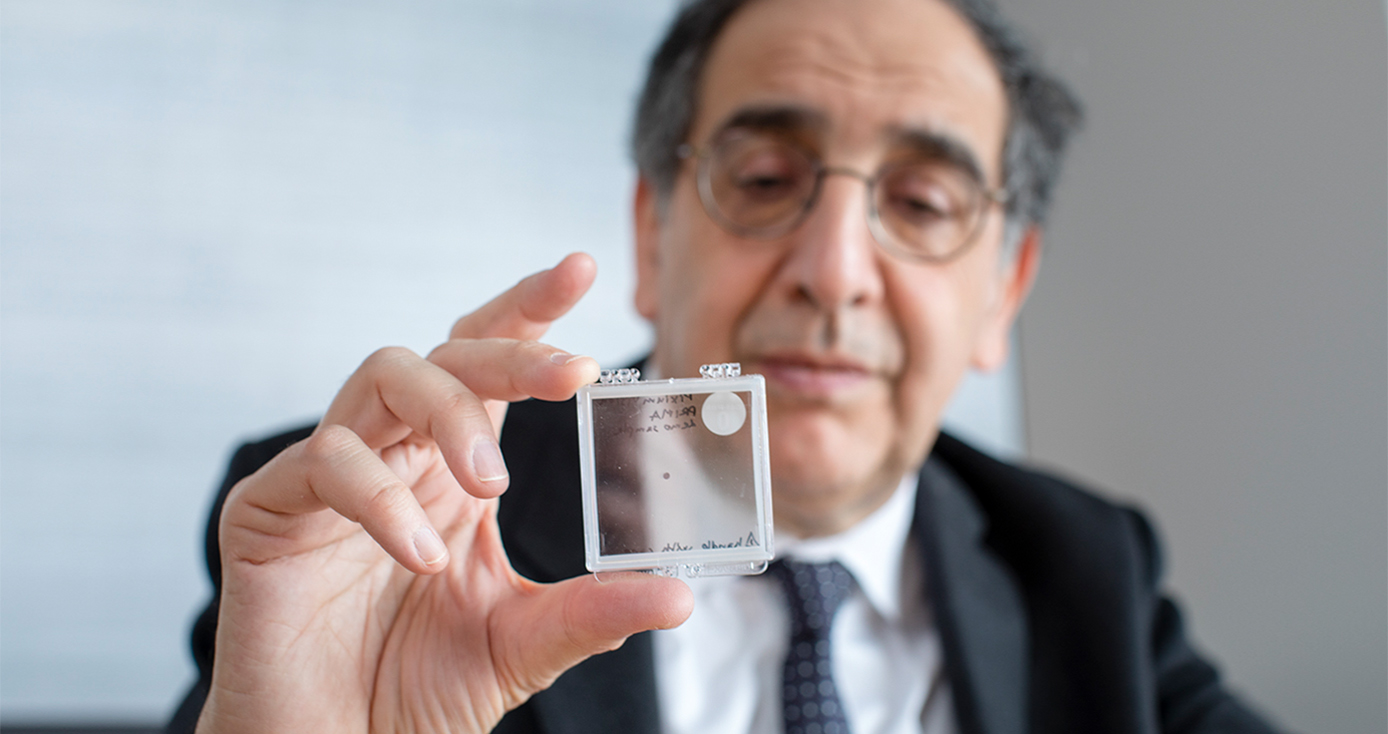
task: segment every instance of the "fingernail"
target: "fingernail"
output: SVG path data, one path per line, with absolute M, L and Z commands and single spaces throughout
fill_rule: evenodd
M 439 535 L 432 527 L 424 526 L 415 531 L 413 538 L 418 557 L 427 565 L 432 567 L 443 561 L 448 553 L 446 546 Z
M 474 449 L 473 460 L 474 470 L 481 481 L 490 482 L 505 479 L 508 475 L 504 459 L 498 445 L 492 441 L 484 439 L 478 441 Z
M 585 357 L 582 355 L 574 355 L 564 352 L 557 352 L 551 355 L 550 359 L 552 363 L 563 366 Z

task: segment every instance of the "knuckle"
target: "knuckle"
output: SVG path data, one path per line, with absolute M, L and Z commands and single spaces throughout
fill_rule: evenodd
M 563 606 L 561 610 L 563 645 L 575 656 L 584 657 L 603 651 L 605 647 L 595 634 L 583 624 L 583 617 L 577 612 L 575 595 L 571 594 L 565 597 Z
M 456 336 L 432 349 L 426 357 L 428 361 L 437 363 L 439 359 L 447 356 L 459 346 L 462 340 Z
M 481 412 L 477 398 L 470 393 L 462 391 L 452 391 L 438 401 L 434 407 L 435 420 L 440 421 L 474 418 Z
M 538 341 L 514 341 L 509 346 L 512 353 L 517 357 L 529 360 L 547 361 L 550 354 L 554 352 L 555 348 Z
M 497 353 L 500 359 L 504 360 L 510 367 L 506 372 L 509 382 L 513 387 L 519 382 L 527 380 L 550 365 L 550 355 L 555 352 L 555 348 L 534 340 L 507 340 L 497 345 Z
M 456 433 L 455 429 L 461 425 L 481 421 L 489 421 L 485 410 L 476 396 L 464 390 L 450 392 L 435 403 L 428 417 L 429 434 L 437 439 L 442 434 Z
M 374 371 L 399 366 L 418 359 L 416 354 L 408 348 L 396 346 L 391 346 L 378 349 L 366 358 L 362 365 L 363 370 Z
M 326 424 L 320 426 L 310 437 L 303 442 L 303 452 L 305 459 L 312 463 L 329 463 L 351 451 L 360 443 L 360 439 L 347 427 L 337 424 Z
M 362 518 L 370 518 L 386 524 L 394 524 L 409 513 L 408 499 L 409 493 L 397 482 L 383 482 L 377 486 L 370 489 L 360 506 L 358 521 Z

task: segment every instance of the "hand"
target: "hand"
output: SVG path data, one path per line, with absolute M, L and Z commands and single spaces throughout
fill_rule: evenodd
M 599 584 L 590 576 L 545 586 L 522 578 L 509 566 L 495 521 L 497 498 L 509 483 L 497 439 L 507 402 L 532 397 L 561 401 L 598 376 L 596 362 L 534 342 L 588 290 L 596 271 L 591 258 L 577 254 L 523 281 L 454 325 L 450 340 L 423 359 L 403 348 L 375 352 L 348 380 L 311 438 L 291 447 L 231 490 L 220 523 L 223 583 L 211 690 L 199 724 L 199 732 L 483 732 L 582 658 L 617 647 L 633 632 L 679 625 L 692 610 L 692 597 L 683 582 L 635 574 Z

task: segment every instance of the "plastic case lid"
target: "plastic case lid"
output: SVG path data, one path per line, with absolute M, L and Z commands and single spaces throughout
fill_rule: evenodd
M 703 378 L 640 381 L 637 370 L 604 371 L 602 382 L 579 389 L 577 400 L 587 568 L 594 573 L 639 570 L 686 577 L 761 573 L 774 555 L 764 378 L 759 375 L 742 376 L 736 363 L 702 367 Z

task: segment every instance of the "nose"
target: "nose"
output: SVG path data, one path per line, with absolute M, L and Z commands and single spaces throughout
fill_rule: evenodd
M 832 169 L 822 182 L 818 200 L 804 222 L 792 234 L 794 247 L 784 266 L 784 271 L 794 284 L 797 296 L 826 311 L 865 305 L 881 298 L 883 290 L 876 243 L 868 227 L 868 208 L 864 182 L 860 174 Z

